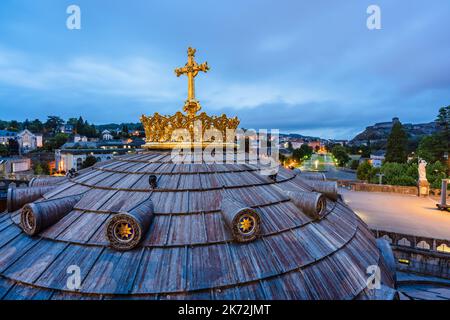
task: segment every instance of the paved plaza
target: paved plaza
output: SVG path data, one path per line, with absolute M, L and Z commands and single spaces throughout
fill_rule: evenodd
M 386 193 L 364 192 L 356 192 L 341 188 L 340 192 L 343 196 L 346 203 L 373 229 L 426 237 L 450 240 L 450 212 L 440 211 L 436 209 L 436 200 L 429 198 L 420 198 L 416 196 L 405 195 Z

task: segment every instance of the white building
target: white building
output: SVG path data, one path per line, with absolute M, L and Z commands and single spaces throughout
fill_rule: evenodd
M 6 130 L 0 130 L 0 144 L 7 145 L 10 139 L 16 139 L 17 133 L 15 132 L 10 131 Z
M 113 140 L 113 137 L 110 131 L 108 130 L 104 130 L 102 133 L 102 139 L 105 140 Z
M 369 161 L 372 166 L 376 168 L 378 168 L 382 166 L 383 162 L 385 159 L 385 151 L 381 150 L 379 150 L 370 155 L 370 159 Z
M 61 125 L 59 129 L 60 132 L 66 134 L 72 134 L 74 130 L 74 129 L 73 125 L 67 124 L 63 124 L 65 125 Z
M 31 160 L 28 158 L 0 158 L 0 174 L 4 175 L 5 174 L 23 173 L 31 170 Z
M 27 129 L 24 130 L 17 134 L 16 138 L 22 153 L 27 153 L 43 146 L 43 139 L 42 135 L 36 135 Z
M 71 151 L 67 150 L 56 150 L 55 153 L 56 168 L 58 172 L 67 172 L 72 169 L 81 170 L 83 166 L 83 164 L 87 157 L 91 156 L 95 157 L 97 162 L 101 162 L 111 160 L 113 156 L 113 153 L 99 153 L 94 151 L 90 151 L 84 152 L 81 150 L 75 150 Z
M 88 142 L 88 138 L 86 136 L 82 136 L 78 134 L 77 133 L 74 137 L 74 143 L 81 142 Z
M 95 158 L 97 162 L 101 162 L 111 160 L 114 156 L 133 152 L 141 147 L 146 142 L 138 139 L 133 141 L 111 140 L 107 141 L 67 143 L 62 146 L 60 150 L 55 150 L 55 167 L 58 172 L 67 172 L 72 169 L 78 170 L 82 169 L 83 164 L 87 157 L 91 156 Z

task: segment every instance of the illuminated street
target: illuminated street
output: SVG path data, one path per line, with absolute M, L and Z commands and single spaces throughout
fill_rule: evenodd
M 343 196 L 346 203 L 373 229 L 426 237 L 442 239 L 450 239 L 450 214 L 436 209 L 436 201 L 429 198 L 421 198 L 414 196 L 385 193 L 363 192 L 355 192 L 340 188 L 340 192 Z
M 329 154 L 320 155 L 318 154 L 313 154 L 311 158 L 303 163 L 300 167 L 301 170 L 306 171 L 320 171 L 324 173 L 328 179 L 337 180 L 356 180 L 356 174 L 352 172 L 345 171 L 337 168 L 332 156 Z

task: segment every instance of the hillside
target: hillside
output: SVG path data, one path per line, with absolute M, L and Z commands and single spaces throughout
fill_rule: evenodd
M 377 123 L 375 125 L 367 127 L 363 132 L 355 136 L 350 142 L 351 145 L 360 146 L 358 145 L 366 144 L 369 140 L 371 145 L 378 145 L 382 146 L 386 143 L 391 130 L 394 123 L 400 119 L 394 118 L 391 122 L 387 122 Z M 407 133 L 410 140 L 420 140 L 424 136 L 432 134 L 436 132 L 437 128 L 435 122 L 429 122 L 431 123 L 417 124 L 402 124 Z

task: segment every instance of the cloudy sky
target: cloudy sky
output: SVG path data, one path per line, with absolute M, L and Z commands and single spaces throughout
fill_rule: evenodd
M 156 112 L 171 114 L 181 108 L 188 92 L 186 78 L 176 78 L 172 69 L 185 65 L 187 46 L 197 47 L 197 62 L 209 61 L 211 72 L 197 76 L 197 96 L 206 112 L 213 114 L 225 113 L 240 116 L 243 128 L 277 128 L 284 132 L 292 132 L 338 138 L 350 138 L 370 124 L 399 116 L 403 122 L 428 122 L 434 120 L 439 107 L 450 104 L 450 2 L 446 0 L 349 0 L 345 1 L 297 0 L 238 0 L 153 1 L 145 0 L 2 0 L 0 6 L 0 120 L 43 119 L 54 114 L 66 118 L 80 115 L 94 123 L 136 122 L 140 115 Z M 367 8 L 372 3 L 381 7 L 382 30 L 367 30 Z M 81 30 L 66 29 L 67 7 L 75 3 L 81 7 Z

